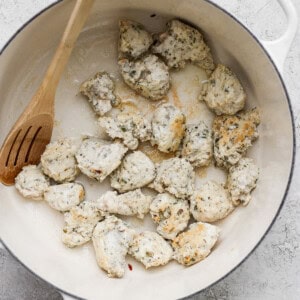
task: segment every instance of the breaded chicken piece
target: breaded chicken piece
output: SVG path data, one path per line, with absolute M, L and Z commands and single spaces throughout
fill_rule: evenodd
M 209 181 L 204 184 L 197 190 L 193 194 L 190 199 L 190 211 L 196 221 L 209 222 L 214 222 L 223 219 L 233 211 L 234 207 L 230 199 L 228 191 L 220 184 L 214 181 Z
M 153 197 L 143 194 L 140 189 L 137 189 L 123 194 L 118 195 L 116 191 L 109 191 L 102 195 L 97 201 L 97 207 L 102 211 L 107 212 L 112 214 L 116 214 L 128 216 L 135 216 L 141 219 L 143 219 L 145 215 L 149 212 L 149 208 Z
M 78 162 L 78 166 L 82 173 L 101 182 L 119 166 L 123 157 L 128 150 L 123 144 L 119 143 L 110 143 L 95 137 L 88 137 L 82 141 L 81 145 L 76 153 L 76 158 Z
M 160 193 L 167 191 L 177 197 L 185 199 L 192 195 L 194 188 L 195 177 L 195 173 L 192 166 L 186 159 L 178 158 L 170 158 L 172 159 L 165 160 L 156 166 L 156 172 L 157 174 L 154 181 L 148 186 L 155 189 Z
M 162 60 L 156 56 L 151 54 L 149 54 L 134 61 L 131 61 L 125 58 L 119 60 L 120 71 L 125 83 L 132 89 L 143 96 L 152 100 L 158 100 L 164 97 L 167 93 L 170 87 L 170 77 L 169 73 L 168 68 Z
M 85 191 L 83 185 L 76 183 L 65 183 L 63 184 L 55 185 L 48 187 L 44 194 L 44 198 L 47 203 L 54 209 L 61 211 L 68 211 L 73 207 L 77 205 L 84 200 L 85 195 Z
M 173 240 L 179 232 L 183 231 L 187 226 L 190 218 L 189 209 L 189 205 L 187 200 L 177 199 L 172 195 L 167 193 L 162 193 L 164 194 L 159 194 L 155 197 L 150 206 L 150 213 L 153 220 L 157 225 L 157 231 L 163 238 Z
M 218 166 L 228 168 L 237 163 L 246 152 L 248 148 L 252 146 L 252 144 L 259 136 L 257 128 L 260 123 L 260 118 L 258 109 L 254 108 L 252 110 L 241 112 L 234 116 L 230 116 L 226 115 L 218 116 L 214 119 L 213 126 L 214 155 L 214 157 Z
M 192 265 L 204 259 L 210 254 L 211 250 L 217 241 L 220 232 L 219 227 L 206 223 L 199 222 L 191 224 L 186 232 L 181 233 L 176 237 L 172 243 L 172 246 L 174 250 L 173 258 L 183 265 L 188 266 Z
M 259 174 L 259 170 L 252 158 L 241 158 L 238 163 L 230 168 L 229 171 L 227 181 L 227 187 L 230 193 L 233 204 L 237 206 L 237 205 L 241 204 L 245 206 L 248 204 L 251 199 L 251 195 L 250 194 L 253 189 L 255 189 Z
M 104 221 L 98 223 L 94 230 L 92 239 L 98 265 L 101 268 L 107 272 L 109 277 L 117 277 L 119 278 L 124 276 L 126 263 L 125 262 L 125 257 L 128 251 L 129 245 L 132 241 L 134 234 L 134 230 L 129 227 L 126 223 L 114 216 L 107 216 Z
M 156 145 L 160 151 L 168 153 L 169 152 L 173 152 L 177 150 L 185 133 L 185 115 L 176 107 L 170 104 L 166 103 L 159 106 L 155 111 L 153 115 L 152 122 L 152 133 L 151 144 Z
M 246 94 L 240 82 L 235 74 L 227 67 L 223 65 L 219 64 L 210 77 L 207 81 L 203 83 L 201 92 L 200 96 L 200 100 L 204 100 L 209 108 L 212 110 L 218 115 L 224 114 L 233 115 L 244 108 L 246 99 Z
M 42 173 L 41 168 L 35 165 L 29 165 L 23 167 L 21 172 L 17 176 L 15 179 L 15 186 L 19 193 L 26 198 L 29 198 L 33 200 L 44 200 L 44 193 L 50 185 L 49 179 Z
M 74 181 L 76 177 L 79 173 L 79 171 L 75 157 L 76 147 L 75 143 L 72 140 L 65 138 L 52 142 L 47 145 L 45 150 L 41 157 L 41 164 L 43 172 L 57 182 L 61 183 L 66 182 Z
M 153 39 L 151 34 L 145 30 L 144 26 L 136 22 L 129 20 L 119 20 L 119 29 L 120 33 L 119 40 L 119 50 L 120 54 L 119 57 L 129 57 L 136 58 L 147 51 L 153 42 Z
M 159 54 L 166 60 L 167 64 L 170 68 L 175 68 L 179 69 L 185 66 L 186 62 L 190 62 L 204 69 L 209 74 L 214 70 L 214 64 L 210 49 L 204 41 L 200 31 L 178 20 L 172 20 L 167 23 L 167 31 L 160 34 L 157 42 L 152 48 L 153 53 Z
M 136 235 L 133 240 L 130 246 L 128 253 L 133 256 L 133 257 L 144 265 L 146 269 L 151 267 L 155 267 L 167 264 L 171 260 L 173 253 L 172 247 L 157 233 L 148 231 L 144 231 Z
M 122 139 L 125 146 L 132 150 L 136 150 L 139 144 L 139 140 L 143 142 L 150 140 L 152 131 L 151 128 L 151 124 L 141 113 L 129 112 L 121 112 L 115 117 L 105 117 L 99 118 L 99 125 L 104 128 L 104 129 L 109 136 L 114 139 L 117 138 Z
M 80 93 L 88 98 L 88 100 L 96 114 L 102 116 L 106 113 L 111 110 L 113 106 L 117 105 L 117 100 L 114 91 L 115 86 L 113 81 L 110 75 L 106 72 L 98 72 L 91 78 L 82 83 L 80 87 Z
M 198 167 L 207 166 L 211 163 L 211 161 L 213 154 L 213 145 L 212 134 L 210 130 L 206 124 L 202 121 L 198 122 L 200 123 L 194 124 L 190 124 L 186 126 L 185 136 L 183 140 L 181 149 L 178 152 L 178 156 L 187 159 L 194 167 Z
M 91 239 L 94 228 L 98 222 L 102 220 L 104 215 L 96 206 L 94 202 L 87 201 L 83 201 L 78 205 L 71 208 L 69 212 L 64 212 L 64 220 L 65 222 L 62 235 L 62 240 L 65 245 L 71 248 L 74 247 L 79 246 L 87 242 Z
M 155 167 L 153 163 L 149 157 L 139 150 L 134 152 L 126 155 L 122 162 L 121 166 L 111 175 L 111 186 L 115 189 L 122 193 L 128 191 L 140 188 L 152 182 L 155 177 Z

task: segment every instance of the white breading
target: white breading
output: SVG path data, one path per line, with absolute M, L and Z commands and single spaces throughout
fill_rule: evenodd
M 170 68 L 183 68 L 187 62 L 192 62 L 205 70 L 209 74 L 214 70 L 214 64 L 210 49 L 204 41 L 200 31 L 178 20 L 172 20 L 167 23 L 167 30 L 159 35 L 157 44 L 156 42 L 152 48 L 153 53 L 159 53 L 165 60 Z
M 213 154 L 213 143 L 211 130 L 208 127 L 203 121 L 198 122 L 200 123 L 194 124 L 190 124 L 186 126 L 185 136 L 183 140 L 181 149 L 177 152 L 179 156 L 185 158 L 195 167 L 208 166 L 211 162 Z
M 147 51 L 153 42 L 153 39 L 151 34 L 145 30 L 144 26 L 136 22 L 129 20 L 119 20 L 119 29 L 120 33 L 119 42 L 119 47 L 120 57 L 126 56 L 136 58 Z
M 121 166 L 111 175 L 111 186 L 116 189 L 121 193 L 139 188 L 145 186 L 151 182 L 152 182 L 155 177 L 155 167 L 153 163 L 147 155 L 140 151 L 136 151 L 126 155 L 122 162 Z
M 176 106 L 166 103 L 159 106 L 155 111 L 153 115 L 152 122 L 152 133 L 151 144 L 156 145 L 160 151 L 168 153 L 169 152 L 173 152 L 177 150 L 180 144 L 185 132 L 185 116 Z
M 251 199 L 251 192 L 256 186 L 259 174 L 259 170 L 252 158 L 241 158 L 238 163 L 230 168 L 229 171 L 227 181 L 227 187 L 230 193 L 233 204 L 237 205 L 241 204 L 245 206 L 248 204 Z
M 256 108 L 248 111 L 241 112 L 234 116 L 226 115 L 218 116 L 214 119 L 213 126 L 214 155 L 217 165 L 218 166 L 228 168 L 237 163 L 246 152 L 248 148 L 252 146 L 252 144 L 259 136 L 257 128 L 260 122 L 260 118 L 258 110 Z
M 69 212 L 64 212 L 64 222 L 65 220 L 62 236 L 62 240 L 65 245 L 71 248 L 77 246 L 79 246 L 87 242 L 91 239 L 94 228 L 98 222 L 102 220 L 104 215 L 96 206 L 95 203 L 88 201 L 83 201 L 78 205 L 71 208 Z
M 103 117 L 99 118 L 99 125 L 104 128 L 107 134 L 113 139 L 117 138 L 122 139 L 125 146 L 132 150 L 136 150 L 139 144 L 139 140 L 143 142 L 150 140 L 152 131 L 150 121 L 145 118 L 141 113 L 129 112 L 120 112 L 117 116 L 113 117 Z
M 190 199 L 190 209 L 191 213 L 196 221 L 209 222 L 214 222 L 223 219 L 233 211 L 234 207 L 230 199 L 228 191 L 220 184 L 216 182 L 211 180 L 201 185 L 199 189 L 194 192 Z
M 74 181 L 76 177 L 79 173 L 79 171 L 75 157 L 76 147 L 75 142 L 67 138 L 63 138 L 48 144 L 44 152 L 41 157 L 41 164 L 43 172 L 57 182 L 69 182 Z
M 167 264 L 171 260 L 173 253 L 172 247 L 157 233 L 148 231 L 144 231 L 136 235 L 135 236 L 129 248 L 128 253 L 133 256 L 133 257 L 144 265 L 146 269 L 151 267 L 155 267 Z
M 204 259 L 210 254 L 211 250 L 217 241 L 220 231 L 218 227 L 207 223 L 198 222 L 190 225 L 187 231 L 179 234 L 172 243 L 172 246 L 174 250 L 173 258 L 183 265 L 188 266 L 192 265 Z
M 201 92 L 200 96 L 200 100 L 204 100 L 209 108 L 215 112 L 218 115 L 224 114 L 233 115 L 244 108 L 246 99 L 246 94 L 240 82 L 234 73 L 227 67 L 223 65 L 219 64 L 210 77 L 207 81 L 203 83 Z
M 120 71 L 125 83 L 139 94 L 143 96 L 152 100 L 158 100 L 164 97 L 167 93 L 170 87 L 170 78 L 168 68 L 162 60 L 156 56 L 151 54 L 149 54 L 139 59 L 132 61 L 125 58 L 119 60 Z
M 29 166 L 24 166 L 22 170 L 15 179 L 15 186 L 18 191 L 22 196 L 35 200 L 43 200 L 45 190 L 49 187 L 50 183 L 48 178 L 44 175 L 39 167 L 35 165 L 27 165 Z
M 51 186 L 45 191 L 44 196 L 45 201 L 54 209 L 61 211 L 68 211 L 73 207 L 79 204 L 83 200 L 85 196 L 85 192 L 84 188 L 81 184 L 75 183 L 63 183 L 65 184 L 55 185 Z
M 134 234 L 134 230 L 128 227 L 126 223 L 114 216 L 107 216 L 104 221 L 98 223 L 94 230 L 92 239 L 98 265 L 101 268 L 107 272 L 109 277 L 117 277 L 119 278 L 124 276 L 126 263 L 125 261 L 125 257 L 128 251 L 129 246 L 132 241 Z
M 128 216 L 135 216 L 141 219 L 143 219 L 145 215 L 149 212 L 149 208 L 153 197 L 143 194 L 140 189 L 137 189 L 123 194 L 118 195 L 116 191 L 109 191 L 102 195 L 97 201 L 97 207 L 102 211 L 107 212 L 112 214 L 116 214 Z
M 153 182 L 148 186 L 155 189 L 160 193 L 167 191 L 172 194 L 178 198 L 187 198 L 192 195 L 194 188 L 195 177 L 195 173 L 192 166 L 186 159 L 180 158 L 170 158 L 172 159 L 165 160 L 160 163 L 156 165 L 156 176 Z
M 189 209 L 189 205 L 187 200 L 180 199 L 176 199 L 173 195 L 166 193 L 162 193 L 164 194 L 159 194 L 155 197 L 150 206 L 150 213 L 153 220 L 157 225 L 157 231 L 163 238 L 173 240 L 179 232 L 183 231 L 187 227 L 190 217 Z
M 109 111 L 117 104 L 117 100 L 114 91 L 115 86 L 113 81 L 111 77 L 108 73 L 104 72 L 98 72 L 91 78 L 82 83 L 80 87 L 80 91 L 82 95 L 86 96 L 96 114 L 102 116 Z
M 128 150 L 123 144 L 119 143 L 111 143 L 100 139 L 95 137 L 88 137 L 82 141 L 81 145 L 76 153 L 76 157 L 78 164 L 78 166 L 82 173 L 101 182 L 119 166 L 123 157 Z

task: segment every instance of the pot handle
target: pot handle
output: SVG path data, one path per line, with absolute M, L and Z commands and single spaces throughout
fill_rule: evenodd
M 75 298 L 60 291 L 61 297 L 62 295 L 63 300 L 75 300 Z
M 261 41 L 262 44 L 268 52 L 281 74 L 283 72 L 284 64 L 286 58 L 291 45 L 293 41 L 297 31 L 298 25 L 298 17 L 296 9 L 294 5 L 291 0 L 278 0 L 279 3 L 286 15 L 287 19 L 287 27 L 285 31 L 282 36 L 275 40 L 270 41 L 262 40 Z

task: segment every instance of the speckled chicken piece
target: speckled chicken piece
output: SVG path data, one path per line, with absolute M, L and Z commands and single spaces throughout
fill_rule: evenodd
M 238 113 L 237 115 L 233 116 L 226 115 L 218 116 L 214 119 L 213 126 L 214 155 L 217 166 L 228 168 L 237 163 L 246 152 L 248 148 L 252 146 L 252 144 L 259 136 L 257 127 L 260 123 L 260 118 L 258 110 L 257 108 L 247 111 Z

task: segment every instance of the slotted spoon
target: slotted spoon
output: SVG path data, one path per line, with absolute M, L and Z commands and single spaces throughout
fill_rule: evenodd
M 59 45 L 49 66 L 42 82 L 35 94 L 7 136 L 0 151 L 0 180 L 3 184 L 10 185 L 14 184 L 14 180 L 17 175 L 25 165 L 39 163 L 41 155 L 50 141 L 52 133 L 54 120 L 54 105 L 56 89 L 63 71 L 79 34 L 88 16 L 94 0 L 77 0 Z

